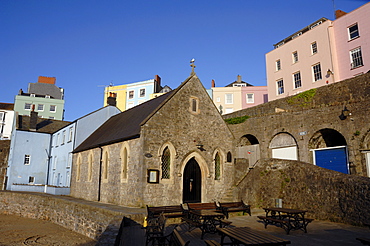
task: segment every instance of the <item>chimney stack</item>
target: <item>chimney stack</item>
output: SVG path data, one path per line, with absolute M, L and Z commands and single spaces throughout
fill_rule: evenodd
M 211 82 L 211 87 L 215 87 L 215 82 L 213 78 Z
M 347 13 L 341 10 L 336 10 L 335 13 L 335 19 L 337 19 L 341 17 L 342 16 L 346 15 Z
M 38 79 L 38 83 L 54 84 L 55 84 L 56 80 L 56 77 L 51 77 L 39 76 Z
M 161 84 L 161 77 L 158 75 L 156 75 L 154 76 L 155 84 L 154 92 L 157 93 L 162 89 Z
M 36 131 L 37 122 L 38 118 L 38 113 L 33 110 L 35 110 L 35 106 L 33 103 L 32 107 L 32 111 L 30 113 L 30 124 L 29 129 L 32 131 Z
M 109 92 L 109 97 L 107 99 L 107 104 L 111 106 L 116 106 L 117 102 L 116 101 L 117 94 L 115 93 Z
M 237 82 L 242 82 L 241 76 L 239 74 L 237 77 Z

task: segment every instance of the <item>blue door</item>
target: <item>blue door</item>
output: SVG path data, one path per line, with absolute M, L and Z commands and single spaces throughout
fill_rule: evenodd
M 347 174 L 349 173 L 348 170 L 347 151 L 346 147 L 340 147 L 336 148 L 322 149 L 323 150 L 318 149 L 314 150 L 315 158 L 315 164 L 318 166 L 328 169 L 340 172 Z

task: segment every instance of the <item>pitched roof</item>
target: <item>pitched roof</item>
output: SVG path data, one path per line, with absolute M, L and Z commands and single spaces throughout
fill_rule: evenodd
M 136 138 L 140 136 L 141 124 L 149 117 L 167 100 L 175 93 L 172 91 L 153 99 L 147 101 L 139 105 L 129 109 L 112 117 L 109 119 L 83 142 L 73 151 L 75 153 L 105 145 Z
M 71 123 L 72 122 L 50 119 L 38 118 L 37 121 L 36 128 L 36 132 L 43 133 L 48 133 L 50 134 L 55 132 L 59 130 L 67 125 Z M 17 130 L 26 131 L 30 131 L 30 116 L 18 115 L 17 120 Z
M 63 94 L 62 89 L 53 84 L 39 83 L 29 83 L 28 92 L 29 93 L 40 95 L 49 95 L 54 98 L 57 99 L 63 99 Z
M 0 103 L 0 109 L 7 110 L 14 110 L 14 104 L 12 103 Z

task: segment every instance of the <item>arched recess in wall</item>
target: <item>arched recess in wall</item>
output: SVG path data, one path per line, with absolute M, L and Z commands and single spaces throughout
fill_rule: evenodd
M 270 142 L 269 149 L 271 149 L 271 154 L 272 158 L 291 160 L 298 160 L 298 149 L 296 141 L 294 137 L 288 133 L 277 133 Z
M 121 168 L 120 172 L 121 170 L 120 178 L 122 183 L 123 183 L 127 182 L 129 166 L 130 165 L 129 161 L 130 157 L 130 150 L 129 145 L 127 142 L 123 142 L 123 143 L 120 150 Z
M 177 170 L 176 172 L 175 168 L 175 164 L 174 166 L 176 155 L 176 150 L 172 143 L 170 142 L 165 142 L 161 147 L 158 152 L 159 161 L 160 165 L 160 176 L 161 182 L 168 182 L 172 180 L 174 180 L 175 173 L 179 171 Z
M 226 159 L 225 155 L 221 150 L 217 148 L 213 153 L 213 176 L 214 180 L 221 180 L 222 176 L 223 178 L 223 173 L 224 163 Z
M 314 133 L 309 141 L 308 147 L 312 153 L 311 157 L 312 163 L 318 166 L 332 170 L 344 173 L 349 173 L 349 167 L 347 149 L 347 143 L 345 139 L 342 134 L 337 131 L 333 129 L 326 128 L 318 131 Z
M 362 161 L 363 175 L 370 177 L 370 129 L 365 135 L 361 144 L 361 152 L 363 155 Z
M 200 193 L 201 191 L 201 201 L 204 201 L 206 196 L 206 188 L 207 190 L 206 183 L 206 179 L 211 177 L 210 175 L 210 171 L 208 167 L 207 163 L 203 157 L 197 152 L 192 152 L 187 155 L 184 159 L 181 164 L 182 187 L 181 188 L 183 194 L 184 190 L 184 183 L 186 183 L 185 170 L 185 169 L 187 165 L 188 164 L 194 160 L 199 166 L 200 170 L 201 188 Z
M 243 135 L 240 139 L 236 148 L 236 158 L 248 159 L 249 167 L 252 167 L 260 158 L 260 148 L 258 139 L 253 135 L 249 134 Z

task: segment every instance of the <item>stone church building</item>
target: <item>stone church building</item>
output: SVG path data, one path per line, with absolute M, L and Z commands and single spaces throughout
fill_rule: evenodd
M 71 184 L 71 196 L 89 200 L 138 207 L 149 205 L 164 205 L 179 204 L 185 202 L 207 202 L 223 200 L 227 196 L 228 190 L 233 184 L 233 158 L 234 138 L 229 128 L 215 106 L 199 79 L 194 72 L 175 90 L 116 115 L 111 118 L 75 149 L 73 156 L 73 168 Z

